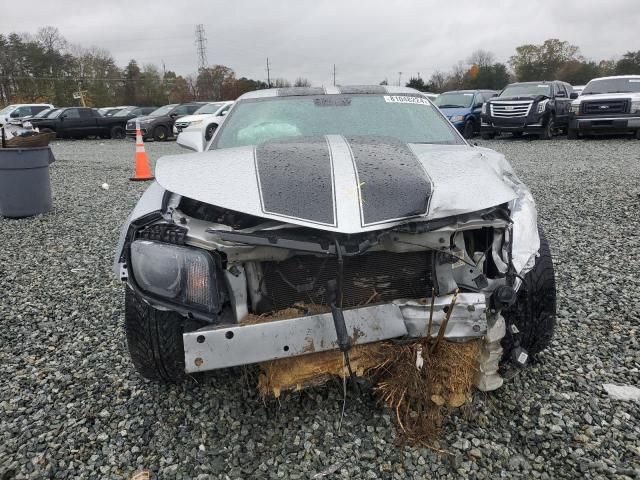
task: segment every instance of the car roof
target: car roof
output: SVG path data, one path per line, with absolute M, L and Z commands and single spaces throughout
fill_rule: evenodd
M 238 100 L 242 100 L 258 98 L 281 97 L 297 96 L 349 94 L 398 94 L 403 93 L 422 94 L 424 93 L 412 88 L 399 86 L 377 85 L 353 85 L 351 86 L 310 87 L 297 87 L 275 88 L 252 91 L 242 95 Z
M 640 75 L 618 75 L 616 76 L 611 76 L 594 78 L 589 81 L 600 80 L 621 79 L 636 79 L 640 78 Z
M 444 92 L 441 94 L 452 93 L 466 93 L 487 92 L 497 92 L 497 90 L 485 89 L 468 89 L 464 90 L 453 90 Z

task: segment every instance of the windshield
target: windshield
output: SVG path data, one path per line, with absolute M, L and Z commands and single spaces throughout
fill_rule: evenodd
M 213 103 L 204 105 L 194 112 L 194 114 L 213 114 L 215 113 L 222 108 L 225 104 L 226 103 L 219 102 L 217 103 Z
M 464 144 L 453 128 L 427 99 L 418 95 L 407 94 L 391 96 L 375 95 L 330 95 L 295 97 L 272 97 L 267 99 L 245 100 L 233 108 L 216 137 L 213 148 L 225 148 L 259 144 L 274 139 L 288 137 L 333 135 L 356 136 L 391 136 L 408 143 Z
M 46 109 L 38 113 L 33 117 L 35 118 L 43 118 L 48 116 L 57 109 Z
M 130 115 L 132 111 L 136 109 L 138 107 L 126 107 L 128 108 L 124 108 L 116 112 L 113 116 L 116 117 L 125 117 Z
M 46 117 L 48 118 L 56 118 L 60 116 L 60 114 L 64 111 L 61 109 L 57 109 L 59 110 L 54 110 L 51 114 Z
M 153 117 L 157 116 L 163 116 L 168 115 L 171 110 L 177 106 L 177 104 L 169 104 L 171 105 L 166 105 L 155 110 L 148 115 Z
M 473 99 L 473 93 L 451 92 L 447 92 L 449 93 L 444 93 L 438 96 L 434 103 L 441 108 L 466 108 L 470 107 Z
M 4 108 L 5 109 L 0 110 L 0 114 L 4 114 L 9 113 L 16 109 L 18 107 L 15 105 L 10 105 Z
M 499 97 L 509 97 L 532 96 L 542 95 L 550 97 L 550 84 L 522 83 L 524 84 L 515 84 L 507 86 L 500 94 Z
M 640 77 L 634 78 L 615 78 L 590 81 L 582 92 L 582 95 L 598 94 L 605 93 L 623 93 L 640 92 Z
M 122 110 L 122 108 L 112 108 L 114 109 L 110 109 L 105 112 L 100 112 L 102 115 L 106 117 L 113 116 Z

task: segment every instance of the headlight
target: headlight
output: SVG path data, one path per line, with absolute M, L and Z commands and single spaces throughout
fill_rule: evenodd
M 462 115 L 455 115 L 449 118 L 452 123 L 464 121 L 464 118 L 466 118 Z
M 631 106 L 631 113 L 640 113 L 640 100 L 635 100 L 637 101 L 632 101 Z
M 580 107 L 580 103 L 573 103 L 569 105 L 569 113 L 572 113 L 578 115 L 579 113 Z
M 488 107 L 488 103 L 486 102 L 482 104 L 481 114 L 487 114 Z
M 187 123 L 186 127 L 187 126 L 190 126 L 188 127 L 200 125 L 202 122 L 202 120 L 198 120 L 191 122 Z
M 544 100 L 543 100 L 538 103 L 537 112 L 539 114 L 544 112 L 546 108 L 549 101 L 548 99 Z
M 144 240 L 136 240 L 131 245 L 131 268 L 135 280 L 142 290 L 179 304 L 192 305 L 210 312 L 219 312 L 219 302 L 218 287 L 216 279 L 216 269 L 213 259 L 209 253 L 198 249 Z

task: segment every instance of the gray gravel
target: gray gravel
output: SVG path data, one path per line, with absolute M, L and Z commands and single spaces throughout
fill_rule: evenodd
M 348 399 L 345 422 L 339 430 L 342 391 L 338 383 L 263 403 L 256 395 L 252 378 L 239 368 L 184 386 L 162 387 L 142 381 L 130 364 L 124 340 L 122 286 L 110 277 L 110 266 L 119 228 L 146 185 L 129 182 L 134 148 L 130 141 L 59 141 L 53 147 L 57 160 L 52 169 L 55 209 L 51 214 L 23 220 L 0 219 L 0 322 L 0 478 L 129 478 L 137 470 L 148 469 L 159 479 L 309 478 L 326 470 L 326 478 L 636 478 L 640 476 L 640 404 L 609 400 L 602 383 L 639 385 L 640 265 L 640 142 L 624 139 L 557 141 L 506 140 L 479 143 L 504 152 L 533 191 L 555 256 L 559 295 L 559 329 L 550 351 L 528 369 L 509 372 L 511 379 L 498 393 L 477 395 L 471 415 L 454 417 L 441 440 L 442 454 L 423 449 L 395 448 L 391 418 L 368 394 Z M 151 159 L 181 150 L 176 144 L 147 144 Z M 111 185 L 107 192 L 99 187 L 104 181 Z

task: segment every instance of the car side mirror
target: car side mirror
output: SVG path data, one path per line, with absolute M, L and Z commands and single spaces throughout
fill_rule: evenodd
M 556 93 L 556 98 L 566 98 L 566 94 L 563 92 L 560 92 Z
M 221 112 L 220 116 L 226 116 L 228 112 L 228 110 L 224 110 L 226 111 Z
M 577 99 L 579 96 L 580 95 L 576 92 L 572 92 L 570 95 L 570 99 Z
M 65 120 L 63 119 L 67 118 L 67 114 L 65 113 L 61 115 L 60 118 L 61 120 Z
M 170 118 L 174 119 L 178 117 L 178 114 L 176 113 L 172 113 L 168 116 L 170 116 Z
M 483 103 L 478 103 L 474 105 L 474 108 L 482 108 Z

